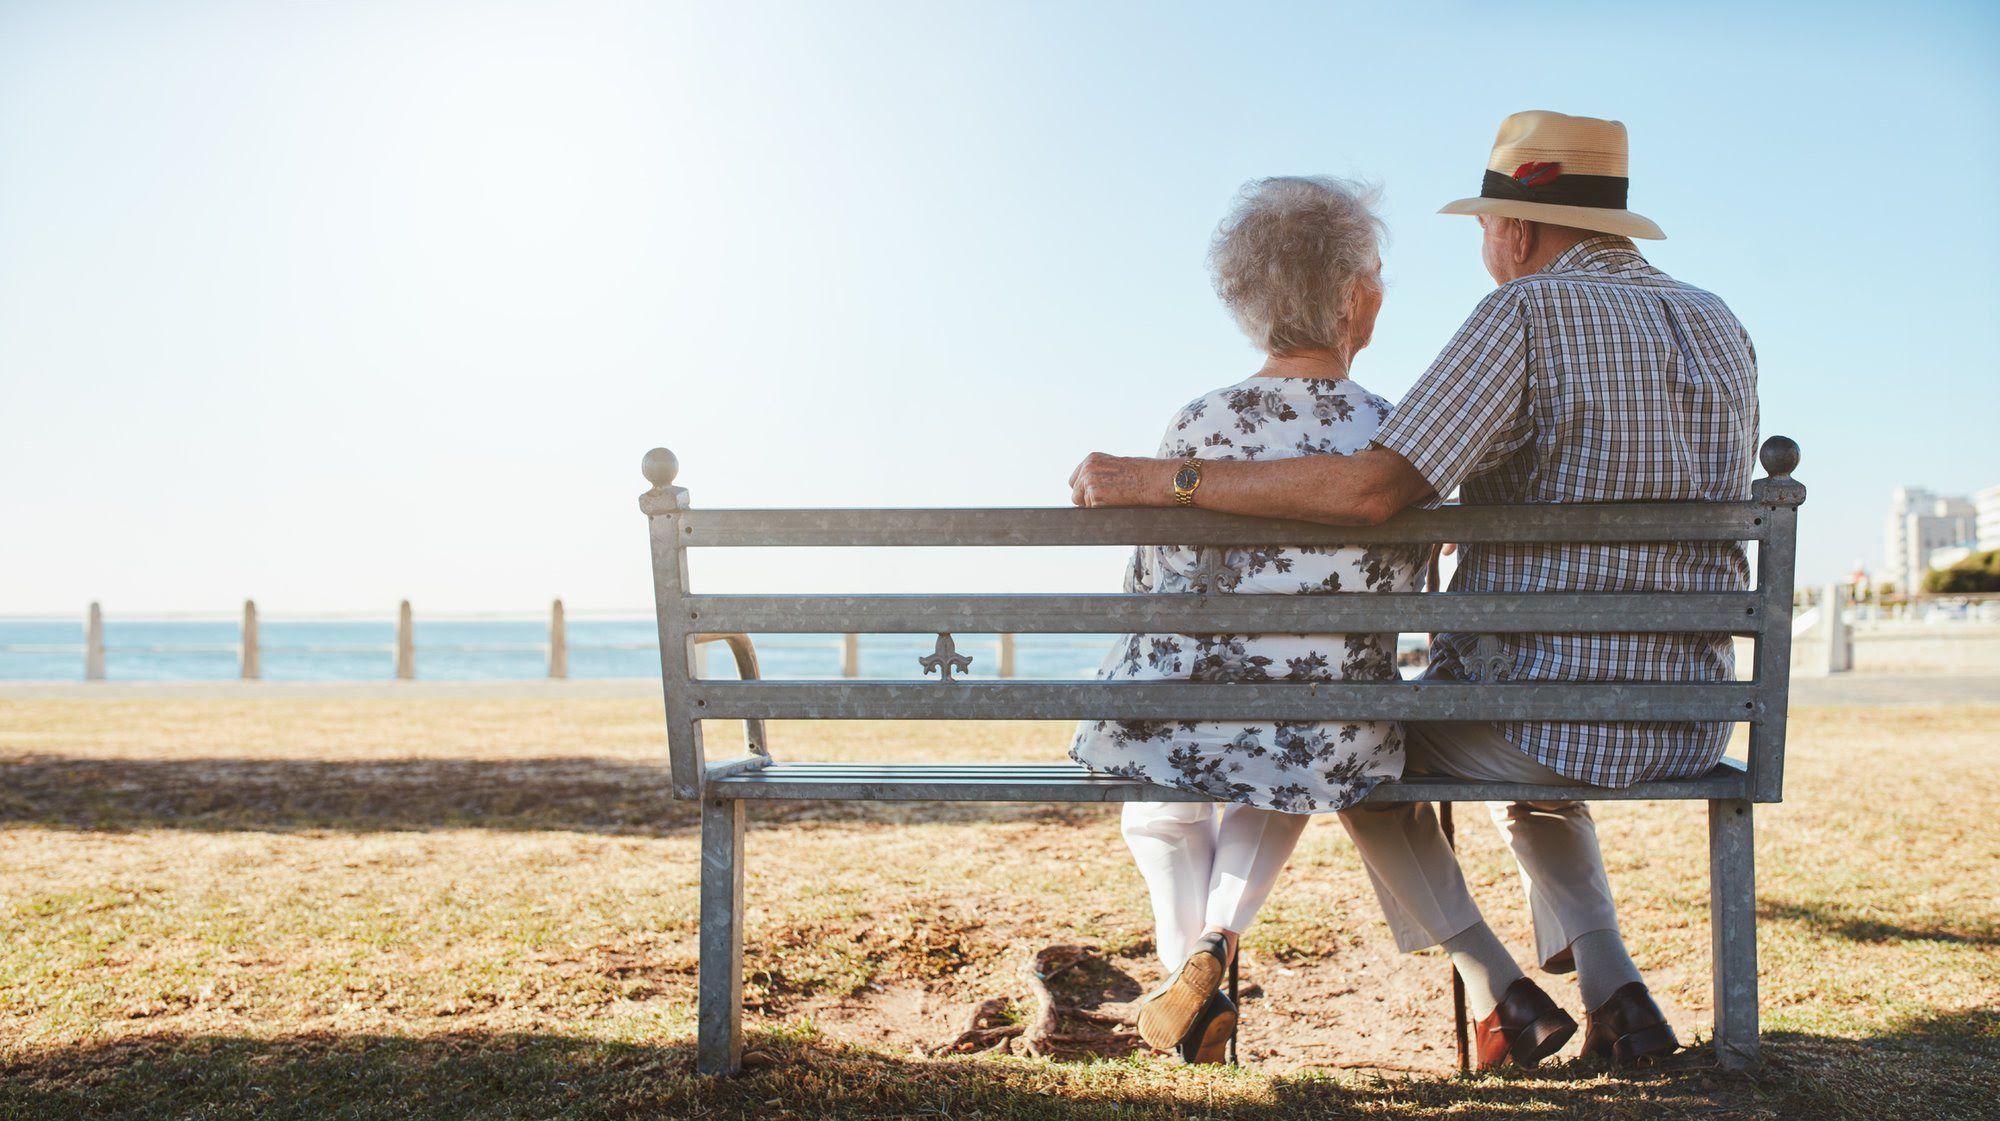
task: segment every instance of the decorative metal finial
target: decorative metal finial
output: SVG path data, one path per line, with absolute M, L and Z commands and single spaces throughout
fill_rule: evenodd
M 1806 488 L 1790 476 L 1800 460 L 1800 451 L 1796 442 L 1787 437 L 1774 435 L 1762 443 L 1759 455 L 1760 460 L 1767 472 L 1767 478 L 1755 480 L 1752 484 L 1752 497 L 1758 503 L 1769 508 L 1798 507 L 1806 498 Z
M 672 485 L 678 473 L 678 459 L 669 449 L 656 447 L 645 454 L 642 461 L 642 470 L 646 478 L 653 484 L 652 488 L 640 497 L 640 505 L 643 512 L 650 516 L 671 514 L 687 508 L 687 490 Z
M 918 660 L 926 675 L 941 671 L 941 683 L 948 683 L 954 680 L 951 672 L 955 669 L 969 673 L 973 658 L 957 654 L 951 633 L 939 632 L 934 655 L 920 656 Z
M 678 473 L 678 459 L 670 450 L 663 447 L 656 447 L 647 452 L 642 461 L 642 470 L 645 477 L 656 488 L 662 489 L 672 485 Z
M 1477 637 L 1468 669 L 1470 678 L 1475 681 L 1490 683 L 1508 680 L 1512 676 L 1513 659 L 1503 652 L 1502 643 L 1496 635 L 1484 634 Z
M 1770 477 L 1790 476 L 1796 468 L 1800 459 L 1800 450 L 1798 444 L 1790 438 L 1775 434 L 1763 442 L 1760 450 L 1759 459 Z

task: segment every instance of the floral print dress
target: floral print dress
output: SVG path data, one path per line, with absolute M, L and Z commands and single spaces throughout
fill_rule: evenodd
M 1403 764 L 1402 728 L 1394 721 L 1261 722 L 1099 720 L 1080 723 L 1069 756 L 1093 770 L 1199 792 L 1220 799 L 1291 813 L 1333 812 L 1351 805 L 1382 781 L 1400 776 Z M 1367 447 L 1392 405 L 1349 380 L 1254 377 L 1196 399 L 1176 413 L 1158 451 L 1163 458 L 1270 459 L 1319 454 L 1350 455 Z M 1395 634 L 1134 634 L 1111 649 L 1098 673 L 1100 679 L 1184 680 L 1194 682 L 1316 682 L 1395 679 Z M 1423 559 L 1422 548 L 1304 546 L 1210 550 L 1224 560 L 1215 576 L 1233 594 L 1319 594 L 1418 591 Z M 1209 577 L 1192 547 L 1142 546 L 1134 551 L 1124 580 L 1127 593 L 1175 593 L 1204 590 Z

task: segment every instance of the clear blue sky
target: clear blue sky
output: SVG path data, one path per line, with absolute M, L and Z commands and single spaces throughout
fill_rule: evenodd
M 1530 107 L 1623 119 L 1632 133 L 1633 207 L 1666 227 L 1650 259 L 1731 302 L 1760 348 L 1764 427 L 1803 444 L 1802 580 L 1878 565 L 1889 490 L 1905 482 L 1959 494 L 2000 481 L 1995 307 L 2000 305 L 2000 17 L 1992 5 L 1295 4 L 249 3 L 13 0 L 0 20 L 0 612 L 227 608 L 254 594 L 269 611 L 386 608 L 404 596 L 433 609 L 639 605 L 650 600 L 637 462 L 648 446 L 671 445 L 700 505 L 1052 505 L 1085 451 L 1149 452 L 1176 405 L 1252 371 L 1258 360 L 1216 304 L 1202 264 L 1209 233 L 1244 180 L 1285 172 L 1365 175 L 1385 187 L 1387 305 L 1356 379 L 1399 397 L 1486 288 L 1473 221 L 1432 212 L 1475 189 L 1498 121 Z M 1095 557 L 1035 580 L 1108 587 L 1117 566 Z

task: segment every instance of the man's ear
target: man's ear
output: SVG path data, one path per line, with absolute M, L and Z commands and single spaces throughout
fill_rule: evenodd
M 1539 224 L 1525 219 L 1508 218 L 1509 228 L 1506 232 L 1510 259 L 1517 265 L 1523 264 L 1533 256 L 1538 240 Z

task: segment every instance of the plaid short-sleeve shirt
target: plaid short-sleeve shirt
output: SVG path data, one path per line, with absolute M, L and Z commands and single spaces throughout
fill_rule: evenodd
M 1598 236 L 1577 244 L 1538 273 L 1501 286 L 1483 300 L 1378 433 L 1375 444 L 1403 455 L 1442 497 L 1457 489 L 1464 504 L 1735 500 L 1749 498 L 1758 419 L 1754 350 L 1742 326 L 1719 298 L 1653 269 L 1624 237 Z M 1733 591 L 1748 588 L 1748 566 L 1738 542 L 1599 545 L 1471 544 L 1460 555 L 1453 591 Z M 1567 776 L 1605 787 L 1702 773 L 1721 758 L 1730 725 L 1676 722 L 1577 723 L 1513 722 L 1499 728 L 1522 751 Z M 1732 643 L 1726 634 L 1573 634 L 1497 635 L 1514 679 L 1573 681 L 1711 681 L 1733 677 Z M 1476 634 L 1439 634 L 1432 652 L 1431 676 L 1466 678 Z

